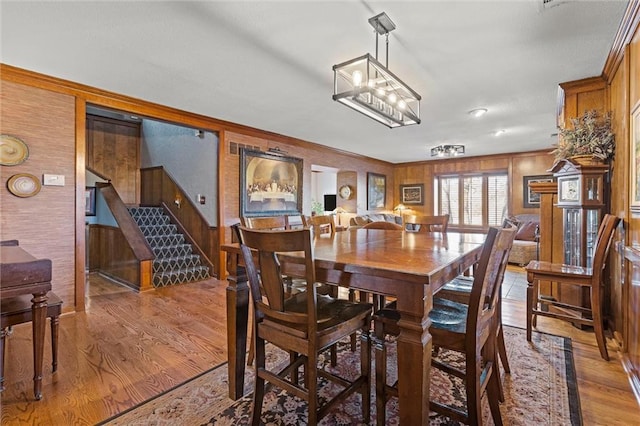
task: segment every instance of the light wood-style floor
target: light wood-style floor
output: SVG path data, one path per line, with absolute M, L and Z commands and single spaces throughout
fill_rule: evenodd
M 49 335 L 46 343 L 42 401 L 33 401 L 30 325 L 16 326 L 8 339 L 5 366 L 5 390 L 2 394 L 2 425 L 32 424 L 36 425 L 91 425 L 106 419 L 162 392 L 226 360 L 225 283 L 214 279 L 138 294 L 92 274 L 88 291 L 86 312 L 64 315 L 60 322 L 59 370 L 52 375 Z M 610 340 L 610 347 L 614 355 L 609 363 L 601 359 L 592 333 L 582 331 L 556 320 L 540 318 L 539 330 L 572 337 L 584 425 L 623 425 L 640 424 L 640 410 L 615 351 L 615 346 Z M 503 288 L 504 299 L 503 319 L 506 324 L 523 327 L 525 323 L 523 291 L 524 275 L 519 268 L 510 267 Z

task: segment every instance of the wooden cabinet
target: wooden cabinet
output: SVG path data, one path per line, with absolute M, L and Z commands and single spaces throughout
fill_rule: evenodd
M 552 167 L 551 171 L 557 179 L 557 186 L 558 190 L 556 207 L 562 209 L 562 263 L 576 266 L 591 267 L 600 223 L 604 215 L 608 210 L 609 191 L 608 186 L 608 176 L 609 166 L 602 164 L 579 164 L 571 160 L 560 160 Z M 590 300 L 588 289 L 570 288 L 563 293 L 554 294 L 554 298 L 562 302 L 589 307 Z

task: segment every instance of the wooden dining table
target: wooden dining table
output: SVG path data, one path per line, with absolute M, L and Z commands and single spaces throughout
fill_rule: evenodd
M 429 424 L 429 386 L 432 343 L 429 331 L 430 321 L 428 315 L 432 305 L 432 297 L 444 284 L 470 268 L 478 261 L 485 235 L 481 234 L 449 233 L 422 233 L 402 231 L 367 229 L 355 229 L 318 236 L 314 238 L 314 252 L 317 277 L 318 281 L 397 298 L 397 308 L 401 315 L 399 326 L 401 331 L 397 340 L 398 366 L 399 416 L 401 425 Z M 226 291 L 227 309 L 229 394 L 233 400 L 243 396 L 247 333 L 249 292 L 238 243 L 221 246 L 227 253 L 228 286 Z M 284 273 L 296 270 L 296 259 L 280 258 Z

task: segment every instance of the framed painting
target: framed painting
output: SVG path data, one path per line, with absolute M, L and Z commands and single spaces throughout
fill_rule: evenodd
M 85 187 L 85 216 L 96 216 L 96 187 Z
M 529 187 L 529 183 L 534 182 L 553 182 L 555 178 L 551 175 L 534 175 L 530 176 L 523 176 L 523 208 L 538 208 L 540 205 L 540 194 L 532 191 Z
M 640 214 L 640 102 L 634 106 L 631 115 L 630 148 L 630 186 L 630 209 L 635 214 Z
M 400 184 L 400 203 L 407 205 L 424 205 L 424 184 Z
M 251 150 L 242 148 L 240 152 L 240 217 L 270 216 L 302 214 L 303 160 L 274 153 Z
M 381 209 L 385 207 L 386 201 L 386 176 L 381 174 L 367 172 L 367 209 L 370 210 Z

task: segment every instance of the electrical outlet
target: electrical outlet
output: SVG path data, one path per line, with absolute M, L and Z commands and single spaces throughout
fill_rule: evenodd
M 203 205 L 206 203 L 206 198 L 205 196 L 201 194 L 197 194 L 197 196 L 196 198 L 199 203 Z

